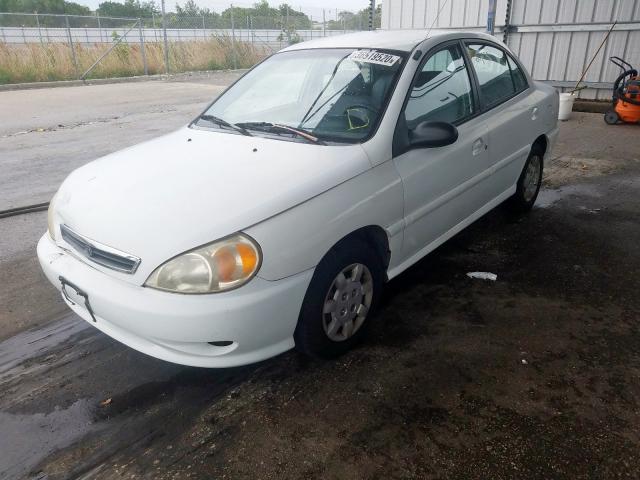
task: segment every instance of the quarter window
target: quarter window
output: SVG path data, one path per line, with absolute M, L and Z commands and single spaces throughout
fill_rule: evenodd
M 509 65 L 513 79 L 516 90 L 518 92 L 525 90 L 528 86 L 526 78 L 522 71 L 511 57 L 508 58 Z
M 412 129 L 419 123 L 425 121 L 441 121 L 451 123 L 455 123 L 473 114 L 473 106 L 471 85 L 468 73 L 460 47 L 456 45 L 452 45 L 435 53 L 427 59 L 414 82 L 405 111 L 405 115 L 408 128 Z

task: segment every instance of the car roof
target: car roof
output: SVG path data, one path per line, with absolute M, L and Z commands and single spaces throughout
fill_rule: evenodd
M 329 48 L 371 48 L 395 50 L 407 52 L 411 52 L 416 46 L 428 38 L 433 39 L 446 36 L 450 38 L 463 37 L 482 38 L 497 41 L 496 38 L 483 33 L 469 31 L 410 29 L 401 30 L 381 30 L 367 31 L 329 36 L 291 45 L 281 51 Z

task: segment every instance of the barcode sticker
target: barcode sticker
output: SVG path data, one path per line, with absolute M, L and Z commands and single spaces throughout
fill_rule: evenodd
M 356 61 L 377 64 L 381 65 L 390 66 L 394 65 L 401 57 L 385 53 L 379 52 L 375 50 L 356 50 L 349 55 L 349 59 Z

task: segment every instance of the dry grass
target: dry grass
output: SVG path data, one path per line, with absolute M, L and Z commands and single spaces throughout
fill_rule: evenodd
M 72 79 L 79 77 L 74 65 L 70 46 L 63 43 L 10 45 L 0 42 L 0 84 L 5 83 L 33 82 Z M 233 68 L 234 50 L 231 40 L 226 37 L 213 37 L 205 41 L 171 42 L 169 60 L 172 72 L 215 70 Z M 130 45 L 122 43 L 115 48 L 91 73 L 87 78 L 102 78 L 140 75 L 144 74 L 142 58 L 139 45 Z M 87 45 L 75 44 L 75 50 L 80 74 L 87 70 L 111 45 L 106 42 Z M 267 52 L 246 42 L 235 42 L 235 54 L 238 68 L 248 68 L 265 56 Z M 165 73 L 163 47 L 161 42 L 146 42 L 145 47 L 149 74 Z

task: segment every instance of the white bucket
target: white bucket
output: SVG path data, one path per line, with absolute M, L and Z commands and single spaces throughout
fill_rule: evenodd
M 558 119 L 562 121 L 566 121 L 570 118 L 575 98 L 574 94 L 568 93 L 561 93 L 559 97 L 559 108 Z

